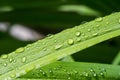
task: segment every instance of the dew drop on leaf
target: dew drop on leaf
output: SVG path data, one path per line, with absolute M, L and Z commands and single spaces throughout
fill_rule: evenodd
M 97 22 L 101 22 L 103 19 L 104 18 L 100 17 L 96 19 Z
M 109 24 L 109 22 L 106 22 L 106 24 Z
M 93 76 L 96 77 L 98 75 L 95 73 L 93 73 Z
M 68 44 L 71 45 L 74 43 L 73 39 L 68 39 Z
M 26 62 L 26 57 L 23 57 L 22 60 L 23 63 Z
M 25 71 L 26 73 L 29 72 L 35 68 L 35 66 L 29 66 Z
M 120 25 L 120 18 L 118 21 Z
M 54 35 L 53 34 L 49 34 L 46 36 L 50 39 L 54 37 Z
M 7 67 L 7 63 L 3 63 L 3 66 L 6 67 Z
M 10 63 L 14 61 L 13 57 L 12 59 L 11 57 L 9 60 Z
M 80 32 L 76 32 L 76 36 L 78 37 L 82 34 Z
M 94 33 L 93 36 L 97 36 L 98 34 L 99 33 Z
M 16 77 L 16 74 L 13 74 L 9 77 L 14 78 Z
M 59 44 L 58 44 L 54 46 L 56 47 L 55 48 L 56 50 L 61 48 L 63 46 Z
M 77 42 L 80 42 L 81 40 L 81 38 L 77 38 Z
M 92 31 L 90 30 L 92 29 L 88 29 L 88 32 Z
M 0 57 L 3 59 L 7 59 L 8 57 L 8 55 L 6 54 L 4 54 Z
M 24 51 L 26 49 L 22 47 L 20 48 L 19 48 L 15 51 L 16 53 L 20 53 Z

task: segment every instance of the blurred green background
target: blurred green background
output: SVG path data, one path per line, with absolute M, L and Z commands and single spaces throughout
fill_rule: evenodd
M 47 35 L 57 33 L 65 29 L 73 27 L 95 19 L 95 18 L 111 14 L 111 13 L 118 12 L 120 11 L 120 4 L 119 6 L 120 0 L 0 0 L 0 54 L 6 54 L 11 52 L 18 48 L 26 45 L 29 43 L 33 43 L 33 42 L 43 38 Z M 120 47 L 119 45 L 120 43 L 120 38 L 118 37 L 101 43 L 90 48 L 89 48 L 77 53 L 77 54 L 72 55 L 76 61 L 99 62 L 102 63 L 111 63 L 114 58 L 118 52 Z

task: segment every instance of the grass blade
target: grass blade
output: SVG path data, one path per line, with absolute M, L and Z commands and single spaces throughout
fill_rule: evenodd
M 120 73 L 119 74 L 120 70 L 120 66 L 111 65 L 107 64 L 92 63 L 78 62 L 57 62 L 50 64 L 43 67 L 30 72 L 27 74 L 21 77 L 24 78 L 32 78 L 36 79 L 40 78 L 53 79 L 64 79 L 68 80 L 66 79 L 77 80 L 95 80 L 93 79 L 100 80 L 116 80 L 120 79 L 120 75 L 119 77 Z
M 87 48 L 101 42 L 109 39 L 120 35 L 120 13 L 115 13 L 108 16 L 102 18 L 98 18 L 93 21 L 89 22 L 79 26 L 77 26 L 73 28 L 65 30 L 55 35 L 52 35 L 42 40 L 40 40 L 36 42 L 25 47 L 20 48 L 13 52 L 7 55 L 2 56 L 0 59 L 0 79 L 3 80 L 9 79 L 13 79 L 20 76 L 25 74 L 34 69 L 36 69 L 43 66 L 56 61 L 64 57 L 75 53 L 79 51 Z

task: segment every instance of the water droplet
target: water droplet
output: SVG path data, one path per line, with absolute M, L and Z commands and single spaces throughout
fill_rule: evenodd
M 88 29 L 88 32 L 92 31 L 90 30 L 92 29 Z
M 46 51 L 47 49 L 48 48 L 43 48 L 43 51 Z
M 95 20 L 98 22 L 99 22 L 103 20 L 103 19 L 104 18 L 100 17 Z
M 68 44 L 71 45 L 74 43 L 73 39 L 68 39 Z
M 23 57 L 22 60 L 23 63 L 26 62 L 26 57 Z
M 78 74 L 78 71 L 74 71 L 75 74 Z
M 120 18 L 118 21 L 120 25 Z
M 6 54 L 4 54 L 0 57 L 3 59 L 7 59 L 8 57 L 8 55 Z
M 49 38 L 53 38 L 55 36 L 52 34 L 48 34 L 47 37 Z
M 94 33 L 93 36 L 97 36 L 98 34 L 99 33 Z
M 101 25 L 96 25 L 98 27 Z
M 7 63 L 3 63 L 3 66 L 6 67 L 7 67 Z
M 93 72 L 95 71 L 91 68 L 90 71 Z
M 16 74 L 13 74 L 9 77 L 14 78 L 16 77 Z
M 19 48 L 15 51 L 16 53 L 20 53 L 24 51 L 26 49 L 22 47 L 20 48 Z
M 104 68 L 101 69 L 102 72 L 106 72 L 106 69 Z
M 14 61 L 13 57 L 12 59 L 11 57 L 9 60 L 10 63 Z
M 102 72 L 100 72 L 100 75 L 103 76 L 105 74 Z
M 94 73 L 93 76 L 96 77 L 97 75 L 98 74 Z
M 72 77 L 68 77 L 68 80 L 72 79 L 70 78 Z
M 43 70 L 42 75 L 45 76 L 46 76 L 46 74 Z
M 36 67 L 34 66 L 29 66 L 25 71 L 26 73 L 34 69 Z
M 82 34 L 80 32 L 76 32 L 76 36 L 78 37 Z
M 81 38 L 77 38 L 77 42 L 81 41 Z
M 109 24 L 109 22 L 106 22 L 106 24 Z
M 56 50 L 61 48 L 63 46 L 59 44 L 58 43 L 55 47 Z

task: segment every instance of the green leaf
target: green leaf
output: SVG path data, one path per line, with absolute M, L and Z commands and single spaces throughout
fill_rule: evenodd
M 13 79 L 20 76 L 25 74 L 34 69 L 36 69 L 56 61 L 66 56 L 70 55 L 87 48 L 101 42 L 109 39 L 120 35 L 120 13 L 115 13 L 108 16 L 101 18 L 102 17 L 95 19 L 95 20 L 73 28 L 65 30 L 55 35 L 52 35 L 42 40 L 40 40 L 32 44 L 27 45 L 26 47 L 22 47 L 11 53 L 7 55 L 4 55 L 4 59 L 2 56 L 0 59 L 0 78 L 1 80 L 8 79 Z
M 95 80 L 93 79 L 100 80 L 116 80 L 120 79 L 120 66 L 116 66 L 107 64 L 91 63 L 79 62 L 56 62 L 51 64 L 50 64 L 38 69 L 34 70 L 23 76 L 20 77 L 23 78 L 27 78 L 25 79 L 30 78 L 30 79 L 32 78 L 37 79 L 41 78 L 52 79 L 64 79 L 68 80 L 66 79 L 77 80 Z

